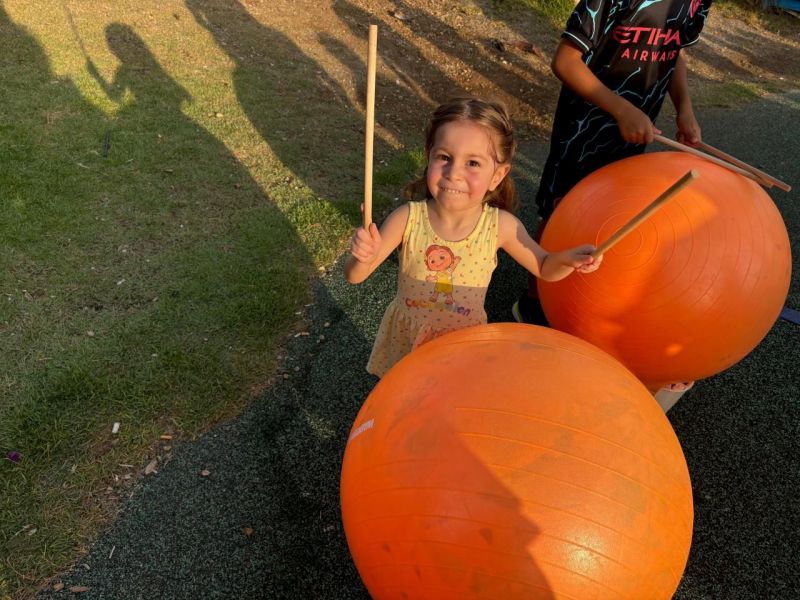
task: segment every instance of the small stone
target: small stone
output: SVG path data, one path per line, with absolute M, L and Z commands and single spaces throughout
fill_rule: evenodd
M 409 21 L 414 18 L 399 10 L 389 10 L 389 14 L 398 20 L 403 21 Z

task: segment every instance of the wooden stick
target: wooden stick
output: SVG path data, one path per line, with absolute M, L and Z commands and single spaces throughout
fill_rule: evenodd
M 739 167 L 700 151 L 696 149 L 665 137 L 657 134 L 654 137 L 655 140 L 663 144 L 682 151 L 698 156 L 716 164 L 753 180 L 760 184 L 764 185 L 762 181 L 756 176 L 745 170 Z
M 376 67 L 377 57 L 377 25 L 371 24 L 369 28 L 368 57 L 367 91 L 366 102 L 365 157 L 364 198 L 363 222 L 365 230 L 372 222 L 372 190 L 373 168 L 373 152 L 375 97 Z
M 591 255 L 595 259 L 606 252 L 620 241 L 645 220 L 682 189 L 699 176 L 698 170 L 692 169 L 674 183 L 647 206 L 618 230 L 595 250 Z
M 701 150 L 733 164 L 751 173 L 763 181 L 766 187 L 772 187 L 773 185 L 786 192 L 791 191 L 791 186 L 752 166 L 710 145 L 701 142 L 698 146 Z

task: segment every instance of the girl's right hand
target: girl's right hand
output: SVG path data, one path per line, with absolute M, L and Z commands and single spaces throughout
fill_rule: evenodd
M 369 265 L 374 261 L 381 244 L 381 237 L 376 223 L 370 223 L 368 230 L 362 226 L 355 230 L 351 242 L 351 255 L 359 262 Z
M 654 134 L 661 134 L 660 130 L 656 128 L 648 116 L 641 110 L 629 102 L 625 101 L 624 109 L 617 114 L 616 117 L 620 133 L 624 140 L 629 143 L 642 144 L 648 144 L 654 141 Z

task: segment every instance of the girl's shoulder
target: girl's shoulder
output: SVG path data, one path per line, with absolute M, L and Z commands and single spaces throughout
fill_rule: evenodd
M 493 207 L 497 210 L 497 217 L 499 224 L 515 224 L 521 220 L 513 213 L 505 209 L 497 207 Z
M 404 223 L 407 221 L 408 217 L 411 213 L 412 209 L 410 205 L 412 202 L 407 202 L 402 204 L 393 210 L 388 216 L 385 221 L 385 223 L 390 221 L 401 221 Z
M 516 237 L 521 227 L 524 230 L 525 228 L 520 219 L 511 212 L 501 208 L 497 208 L 498 213 L 497 222 L 498 236 L 501 246 L 508 237 Z
M 398 244 L 407 225 L 412 210 L 408 203 L 404 203 L 392 211 L 386 218 L 381 226 L 381 234 L 385 236 L 388 234 L 393 242 L 395 238 Z

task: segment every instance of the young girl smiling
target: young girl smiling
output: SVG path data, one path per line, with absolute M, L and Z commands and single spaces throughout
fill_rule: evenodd
M 576 271 L 588 273 L 599 268 L 602 257 L 591 258 L 594 247 L 589 244 L 558 252 L 548 252 L 532 239 L 520 221 L 512 213 L 516 203 L 515 187 L 509 174 L 516 144 L 507 110 L 501 104 L 473 98 L 459 98 L 440 105 L 435 111 L 426 133 L 425 152 L 427 163 L 424 176 L 407 186 L 406 197 L 411 201 L 399 207 L 387 217 L 380 229 L 374 224 L 356 229 L 351 242 L 351 254 L 343 270 L 350 283 L 361 283 L 399 246 L 398 293 L 384 314 L 367 368 L 370 373 L 381 377 L 399 360 L 417 346 L 446 332 L 485 323 L 484 299 L 492 273 L 497 263 L 497 251 L 500 247 L 533 275 L 549 281 L 557 281 Z

